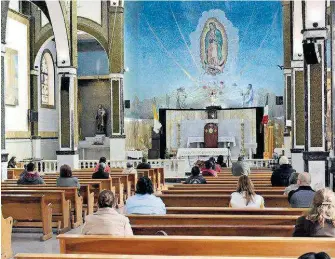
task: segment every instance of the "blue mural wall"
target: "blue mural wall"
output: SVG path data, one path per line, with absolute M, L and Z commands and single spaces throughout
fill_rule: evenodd
M 283 72 L 277 67 L 283 63 L 282 13 L 280 1 L 237 1 L 233 2 L 223 1 L 125 1 L 125 67 L 129 70 L 125 74 L 125 99 L 131 100 L 131 109 L 126 110 L 126 116 L 132 118 L 152 118 L 152 102 L 159 107 L 176 108 L 202 108 L 213 103 L 226 107 L 257 106 L 264 105 L 266 92 L 272 95 L 283 95 Z

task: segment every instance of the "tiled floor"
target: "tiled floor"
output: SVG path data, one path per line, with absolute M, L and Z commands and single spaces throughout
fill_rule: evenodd
M 14 255 L 18 253 L 59 253 L 59 243 L 57 239 L 56 238 L 57 234 L 53 234 L 53 238 L 46 241 L 40 241 L 41 233 L 30 233 L 24 232 L 26 233 L 13 233 L 12 236 L 12 247 Z M 79 228 L 71 230 L 72 231 L 67 232 L 67 234 L 77 234 L 81 232 L 81 228 L 79 226 Z

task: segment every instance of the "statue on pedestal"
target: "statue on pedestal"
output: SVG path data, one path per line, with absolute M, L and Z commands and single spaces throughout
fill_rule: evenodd
M 99 134 L 104 134 L 106 135 L 107 116 L 107 112 L 106 111 L 101 104 L 98 107 L 98 109 L 96 115 L 96 133 Z

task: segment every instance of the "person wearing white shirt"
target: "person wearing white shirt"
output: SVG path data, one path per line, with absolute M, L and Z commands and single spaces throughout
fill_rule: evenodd
M 233 208 L 264 208 L 264 199 L 262 196 L 258 195 L 255 193 L 253 184 L 248 176 L 243 175 L 239 178 L 238 185 L 236 192 L 235 192 L 231 194 L 231 198 L 229 206 Z
M 125 210 L 126 214 L 136 214 L 157 215 L 166 215 L 166 209 L 165 205 L 161 199 L 153 195 L 153 188 L 151 180 L 145 176 L 139 179 L 136 186 L 136 194 L 128 198 L 126 202 Z

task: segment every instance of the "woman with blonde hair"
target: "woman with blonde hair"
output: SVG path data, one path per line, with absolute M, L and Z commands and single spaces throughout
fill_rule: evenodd
M 264 208 L 264 200 L 262 196 L 256 194 L 254 190 L 254 186 L 252 182 L 248 176 L 244 175 L 239 178 L 236 192 L 232 193 L 231 196 L 230 204 L 229 206 L 233 208 Z
M 335 195 L 333 191 L 327 188 L 323 188 L 316 192 L 312 202 L 311 209 L 303 216 L 298 218 L 293 235 L 297 237 L 335 237 Z

